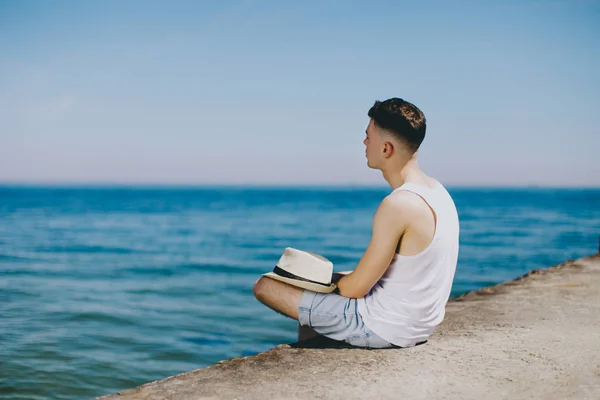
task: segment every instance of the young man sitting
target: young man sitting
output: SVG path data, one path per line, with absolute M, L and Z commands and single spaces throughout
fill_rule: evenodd
M 336 292 L 325 294 L 302 289 L 267 277 L 261 277 L 254 286 L 254 294 L 259 301 L 276 311 L 299 321 L 299 340 L 307 339 L 318 334 L 356 346 L 369 348 L 410 347 L 425 341 L 443 319 L 456 268 L 459 245 L 459 220 L 454 202 L 443 185 L 420 170 L 417 161 L 417 152 L 425 136 L 426 126 L 425 115 L 414 105 L 397 97 L 381 102 L 377 101 L 367 114 L 370 118 L 364 142 L 368 167 L 380 170 L 392 190 L 381 202 L 374 216 L 370 243 L 355 269 L 347 275 L 335 274 Z

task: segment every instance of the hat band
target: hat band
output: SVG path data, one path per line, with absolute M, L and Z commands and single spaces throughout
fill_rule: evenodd
M 280 276 L 287 278 L 303 281 L 312 283 L 328 287 L 330 286 L 330 284 L 318 282 L 304 278 L 301 277 L 284 270 L 276 266 L 273 270 L 274 273 Z

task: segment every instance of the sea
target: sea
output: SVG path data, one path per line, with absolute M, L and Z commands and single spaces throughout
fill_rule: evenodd
M 319 253 L 333 261 L 336 272 L 355 268 L 370 239 L 372 217 L 380 201 L 391 191 L 386 187 L 81 187 L 33 187 L 0 185 L 0 397 L 4 399 L 87 399 L 134 387 L 144 383 L 210 365 L 222 360 L 252 355 L 297 340 L 297 323 L 270 310 L 254 299 L 251 287 L 261 274 L 272 270 L 286 246 Z M 459 211 L 461 229 L 459 261 L 451 295 L 456 296 L 466 292 L 512 279 L 527 272 L 598 252 L 600 229 L 600 189 L 506 188 L 448 188 Z

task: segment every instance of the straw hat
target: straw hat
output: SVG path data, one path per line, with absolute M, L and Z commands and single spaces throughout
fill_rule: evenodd
M 317 254 L 288 247 L 287 247 L 277 263 L 273 271 L 262 275 L 294 286 L 321 293 L 331 293 L 336 289 L 336 285 L 332 283 L 333 263 L 324 257 Z

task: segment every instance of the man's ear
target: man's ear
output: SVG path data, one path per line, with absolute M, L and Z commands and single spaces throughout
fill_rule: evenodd
M 392 155 L 395 149 L 394 148 L 392 143 L 390 142 L 384 142 L 383 146 L 383 150 L 384 156 L 386 156 L 388 157 Z

